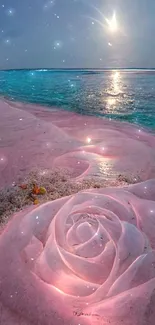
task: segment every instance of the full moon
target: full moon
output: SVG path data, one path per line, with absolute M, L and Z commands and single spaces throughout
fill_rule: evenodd
M 107 19 L 106 17 L 106 21 L 110 30 L 112 33 L 117 32 L 118 28 L 118 22 L 117 24 L 116 14 L 114 13 L 112 17 L 112 19 Z

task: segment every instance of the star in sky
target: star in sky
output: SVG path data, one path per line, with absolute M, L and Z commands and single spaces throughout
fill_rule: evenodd
M 9 8 L 8 10 L 7 8 L 6 14 L 9 16 L 13 16 L 15 13 L 15 9 L 11 8 Z
M 122 1 L 84 0 L 23 0 L 6 0 L 1 4 L 0 17 L 0 52 L 1 56 L 0 65 L 0 69 L 13 68 L 57 68 L 66 67 L 85 68 L 122 67 L 138 66 L 155 67 L 155 41 L 153 37 L 155 30 L 154 16 L 155 8 L 155 0 L 149 0 L 149 7 L 144 0 L 135 0 L 131 7 L 131 0 Z M 139 12 L 139 5 L 141 9 Z

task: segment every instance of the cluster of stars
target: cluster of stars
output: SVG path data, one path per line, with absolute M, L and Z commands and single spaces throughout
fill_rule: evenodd
M 15 9 L 13 8 L 5 8 L 7 7 L 3 4 L 2 3 L 2 7 L 5 11 L 5 13 L 6 15 L 12 17 L 10 16 L 14 16 L 15 12 Z M 4 42 L 6 45 L 10 45 L 11 43 L 11 39 L 9 38 L 5 39 L 4 38 Z M 4 29 L 2 29 L 1 31 L 2 35 L 4 33 Z M 6 60 L 7 61 L 10 59 L 7 57 Z
M 54 6 L 55 2 L 54 0 L 50 0 L 52 1 L 48 1 L 48 2 L 44 4 L 43 9 L 47 10 L 52 7 Z
M 15 8 L 6 8 L 6 6 L 7 5 L 3 4 L 1 6 L 4 10 L 5 15 L 10 16 L 10 17 L 15 15 L 16 11 Z M 47 10 L 51 8 L 55 5 L 55 0 L 51 0 L 47 2 L 46 2 L 43 7 L 43 9 L 47 9 Z M 62 47 L 62 42 L 60 41 L 55 41 L 54 44 L 54 50 L 58 49 Z M 4 44 L 6 45 L 10 45 L 12 44 L 11 39 L 9 36 L 8 38 L 4 39 Z M 52 14 L 58 19 L 61 17 L 56 13 Z M 28 51 L 27 47 L 25 50 L 24 48 L 24 52 L 27 53 Z M 64 63 L 67 61 L 64 59 L 63 58 L 62 63 Z M 4 34 L 4 29 L 3 30 L 2 28 L 1 33 Z M 6 61 L 9 61 L 9 59 L 7 56 Z M 29 9 L 33 8 L 30 5 Z M 33 75 L 33 73 L 30 74 Z
M 46 0 L 43 5 L 36 8 L 36 14 L 39 12 L 40 15 L 42 10 L 43 20 L 43 32 L 46 32 L 51 29 L 52 38 L 56 33 L 59 28 L 55 30 L 55 21 L 53 17 L 60 20 L 60 24 L 62 24 L 62 20 L 66 16 L 61 13 L 61 6 L 59 9 L 57 2 L 54 0 Z M 8 50 L 5 50 L 7 55 L 5 58 L 6 62 L 10 60 L 11 47 L 17 47 L 16 37 L 9 35 L 7 28 L 10 24 L 9 30 L 12 31 L 12 25 L 11 25 L 14 21 L 13 17 L 15 17 L 18 25 L 20 15 L 20 11 L 22 8 L 22 6 L 18 8 L 8 7 L 5 3 L 1 5 L 2 13 L 7 16 L 9 20 L 6 27 L 2 25 L 1 33 L 4 36 L 0 38 L 2 39 L 4 46 L 9 46 Z M 68 20 L 64 28 L 69 29 L 68 38 L 66 41 L 62 36 L 62 40 L 51 40 L 51 56 L 55 56 L 52 50 L 58 50 L 62 49 L 65 42 L 70 42 L 69 46 L 73 46 L 72 42 L 76 43 L 77 39 L 73 32 L 75 27 L 72 21 L 68 22 Z M 104 23 L 106 23 L 110 33 L 115 33 L 119 30 L 118 25 L 116 14 L 115 12 L 112 17 L 108 19 L 104 17 L 102 23 L 99 24 L 103 26 L 104 30 L 102 31 L 106 32 L 106 29 Z M 26 46 L 22 47 L 18 50 L 27 53 L 27 57 L 30 57 L 30 49 Z M 95 29 L 97 26 L 97 19 L 93 18 L 92 17 L 91 24 Z M 70 61 L 65 58 L 61 57 L 60 62 L 61 64 L 65 64 Z M 27 5 L 27 9 L 32 11 L 34 8 L 33 4 L 28 6 Z M 114 44 L 110 41 L 107 42 L 107 46 L 112 48 Z M 86 35 L 86 40 L 90 40 L 91 34 L 90 37 Z M 78 1 L 73 0 L 77 6 L 78 5 Z M 99 57 L 98 60 L 102 62 L 102 58 Z M 35 25 L 34 29 L 35 33 L 37 29 Z M 69 56 L 74 58 L 73 53 Z M 91 27 L 87 30 L 91 32 Z M 62 27 L 61 29 L 61 33 L 63 36 Z M 23 59 L 26 60 L 26 55 Z M 41 20 L 39 27 L 42 23 Z M 4 37 L 7 35 L 7 38 Z M 17 28 L 20 29 L 20 27 Z M 14 5 L 15 7 L 15 2 Z M 33 34 L 33 29 L 32 32 Z M 50 44 L 50 39 L 49 42 Z M 73 87 L 75 86 L 70 86 Z
M 54 44 L 54 50 L 59 49 L 63 46 L 62 42 L 60 41 L 55 41 Z
M 15 9 L 13 8 L 6 8 L 6 10 L 5 11 L 6 15 L 10 16 L 14 16 L 15 12 Z M 5 9 L 5 7 L 6 7 L 3 3 L 1 7 L 4 9 Z

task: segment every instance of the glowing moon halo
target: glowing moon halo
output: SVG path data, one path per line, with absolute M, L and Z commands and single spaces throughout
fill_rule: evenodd
M 106 17 L 106 21 L 111 32 L 113 33 L 117 32 L 118 28 L 118 25 L 115 12 L 114 13 L 112 17 L 112 19 L 107 19 Z

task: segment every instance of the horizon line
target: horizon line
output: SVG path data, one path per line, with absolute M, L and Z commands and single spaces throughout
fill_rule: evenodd
M 121 67 L 123 68 L 119 67 L 111 68 L 113 67 L 105 68 L 45 68 L 42 67 L 38 68 L 16 68 L 4 69 L 0 69 L 0 72 L 9 71 L 22 71 L 26 70 L 31 71 L 31 70 L 40 71 L 38 70 L 43 71 L 51 70 L 60 71 L 78 71 L 96 71 L 104 71 L 121 70 L 132 70 L 151 71 L 155 70 L 155 66 L 154 68 L 149 68 L 143 67 L 139 68 L 135 67 Z

